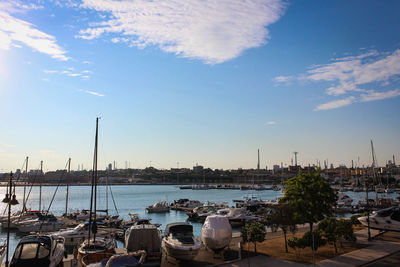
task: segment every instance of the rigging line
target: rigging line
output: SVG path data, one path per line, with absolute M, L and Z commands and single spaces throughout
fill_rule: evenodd
M 113 193 L 111 187 L 109 188 L 110 190 L 111 196 L 113 201 L 114 207 L 117 213 L 118 216 L 119 214 L 119 212 L 117 208 Z
M 66 171 L 66 169 L 68 164 L 69 158 L 68 160 L 63 171 L 62 171 L 60 179 L 58 184 L 56 188 L 52 198 L 50 202 L 49 206 L 45 214 L 47 215 L 50 209 L 55 197 L 59 187 Z

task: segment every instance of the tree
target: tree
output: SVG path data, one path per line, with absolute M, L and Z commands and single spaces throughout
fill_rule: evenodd
M 326 244 L 326 240 L 322 238 L 321 233 L 319 230 L 315 230 L 312 232 L 306 232 L 301 239 L 302 240 L 301 243 L 305 246 L 312 247 L 310 248 L 314 251 L 317 251 L 319 247 L 323 246 Z
M 272 211 L 268 218 L 267 222 L 270 227 L 272 227 L 281 228 L 284 235 L 285 245 L 285 250 L 288 254 L 287 233 L 289 229 L 292 233 L 296 231 L 296 222 L 294 219 L 293 215 L 295 210 L 294 209 L 290 204 L 286 203 L 278 203 L 280 204 L 274 207 L 273 207 Z
M 319 230 L 323 231 L 323 235 L 327 240 L 329 242 L 333 243 L 335 249 L 335 253 L 338 253 L 336 244 L 339 239 L 342 238 L 348 241 L 352 241 L 352 242 L 356 240 L 356 238 L 353 231 L 352 224 L 351 220 L 347 220 L 343 219 L 338 220 L 334 217 L 330 217 L 323 220 L 319 223 L 318 228 Z
M 312 232 L 314 223 L 332 215 L 334 210 L 333 208 L 337 200 L 337 196 L 326 180 L 320 176 L 320 172 L 319 170 L 313 173 L 299 173 L 297 176 L 290 179 L 286 182 L 286 188 L 284 198 L 281 200 L 291 205 L 295 210 L 294 214 L 295 220 L 301 223 L 308 223 L 310 227 L 310 232 Z
M 246 223 L 244 227 L 242 227 L 241 231 L 242 239 L 243 237 L 243 242 L 247 243 L 248 242 L 253 242 L 254 244 L 255 253 L 257 254 L 256 243 L 258 242 L 262 242 L 265 240 L 266 232 L 265 226 L 261 223 L 257 222 L 253 222 L 249 223 Z

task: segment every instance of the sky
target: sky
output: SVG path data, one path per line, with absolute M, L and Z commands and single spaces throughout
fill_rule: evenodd
M 92 165 L 96 117 L 101 117 L 99 124 L 99 168 L 105 168 L 108 163 L 116 161 L 117 167 L 145 168 L 151 165 L 156 168 L 192 167 L 197 164 L 216 169 L 256 168 L 257 164 L 257 149 L 260 149 L 261 167 L 271 169 L 274 164 L 289 165 L 297 150 L 299 164 L 306 165 L 328 160 L 329 164 L 368 165 L 372 163 L 370 140 L 373 140 L 379 166 L 383 165 L 395 155 L 400 161 L 400 80 L 400 1 L 342 0 L 335 1 L 307 0 L 286 1 L 276 0 L 119 0 L 50 0 L 44 1 L 0 0 L 0 172 L 14 171 L 23 166 L 25 157 L 29 155 L 29 169 L 37 169 L 42 159 L 46 170 L 64 169 L 69 156 L 75 170 L 81 165 L 88 170 Z

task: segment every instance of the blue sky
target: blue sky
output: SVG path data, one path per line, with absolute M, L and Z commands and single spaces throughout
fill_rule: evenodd
M 328 159 L 330 163 L 350 165 L 352 159 L 366 165 L 371 164 L 369 139 L 374 141 L 378 162 L 382 165 L 394 155 L 400 159 L 399 122 L 400 86 L 400 22 L 398 1 L 286 1 L 272 0 L 234 1 L 230 0 L 186 1 L 116 1 L 106 0 L 56 1 L 0 1 L 0 97 L 2 105 L 0 132 L 0 172 L 20 168 L 26 155 L 30 157 L 30 168 L 37 168 L 42 159 L 46 170 L 64 168 L 66 160 L 71 156 L 74 170 L 79 163 L 90 169 L 93 151 L 95 118 L 100 115 L 100 168 L 114 160 L 122 168 L 128 160 L 132 167 L 142 168 L 150 165 L 159 168 L 189 167 L 197 163 L 208 167 L 229 169 L 256 167 L 257 149 L 261 152 L 261 165 L 271 168 L 273 164 L 289 164 L 295 150 L 299 152 L 299 162 L 305 165 Z

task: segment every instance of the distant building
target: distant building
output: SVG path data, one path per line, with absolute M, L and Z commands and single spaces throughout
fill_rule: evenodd
M 110 162 L 108 165 L 108 170 L 112 170 L 112 164 Z
M 204 167 L 200 165 L 197 165 L 193 167 L 193 171 L 196 173 L 200 173 L 203 172 L 204 168 Z
M 280 166 L 278 165 L 273 165 L 273 173 L 276 173 L 280 171 Z

